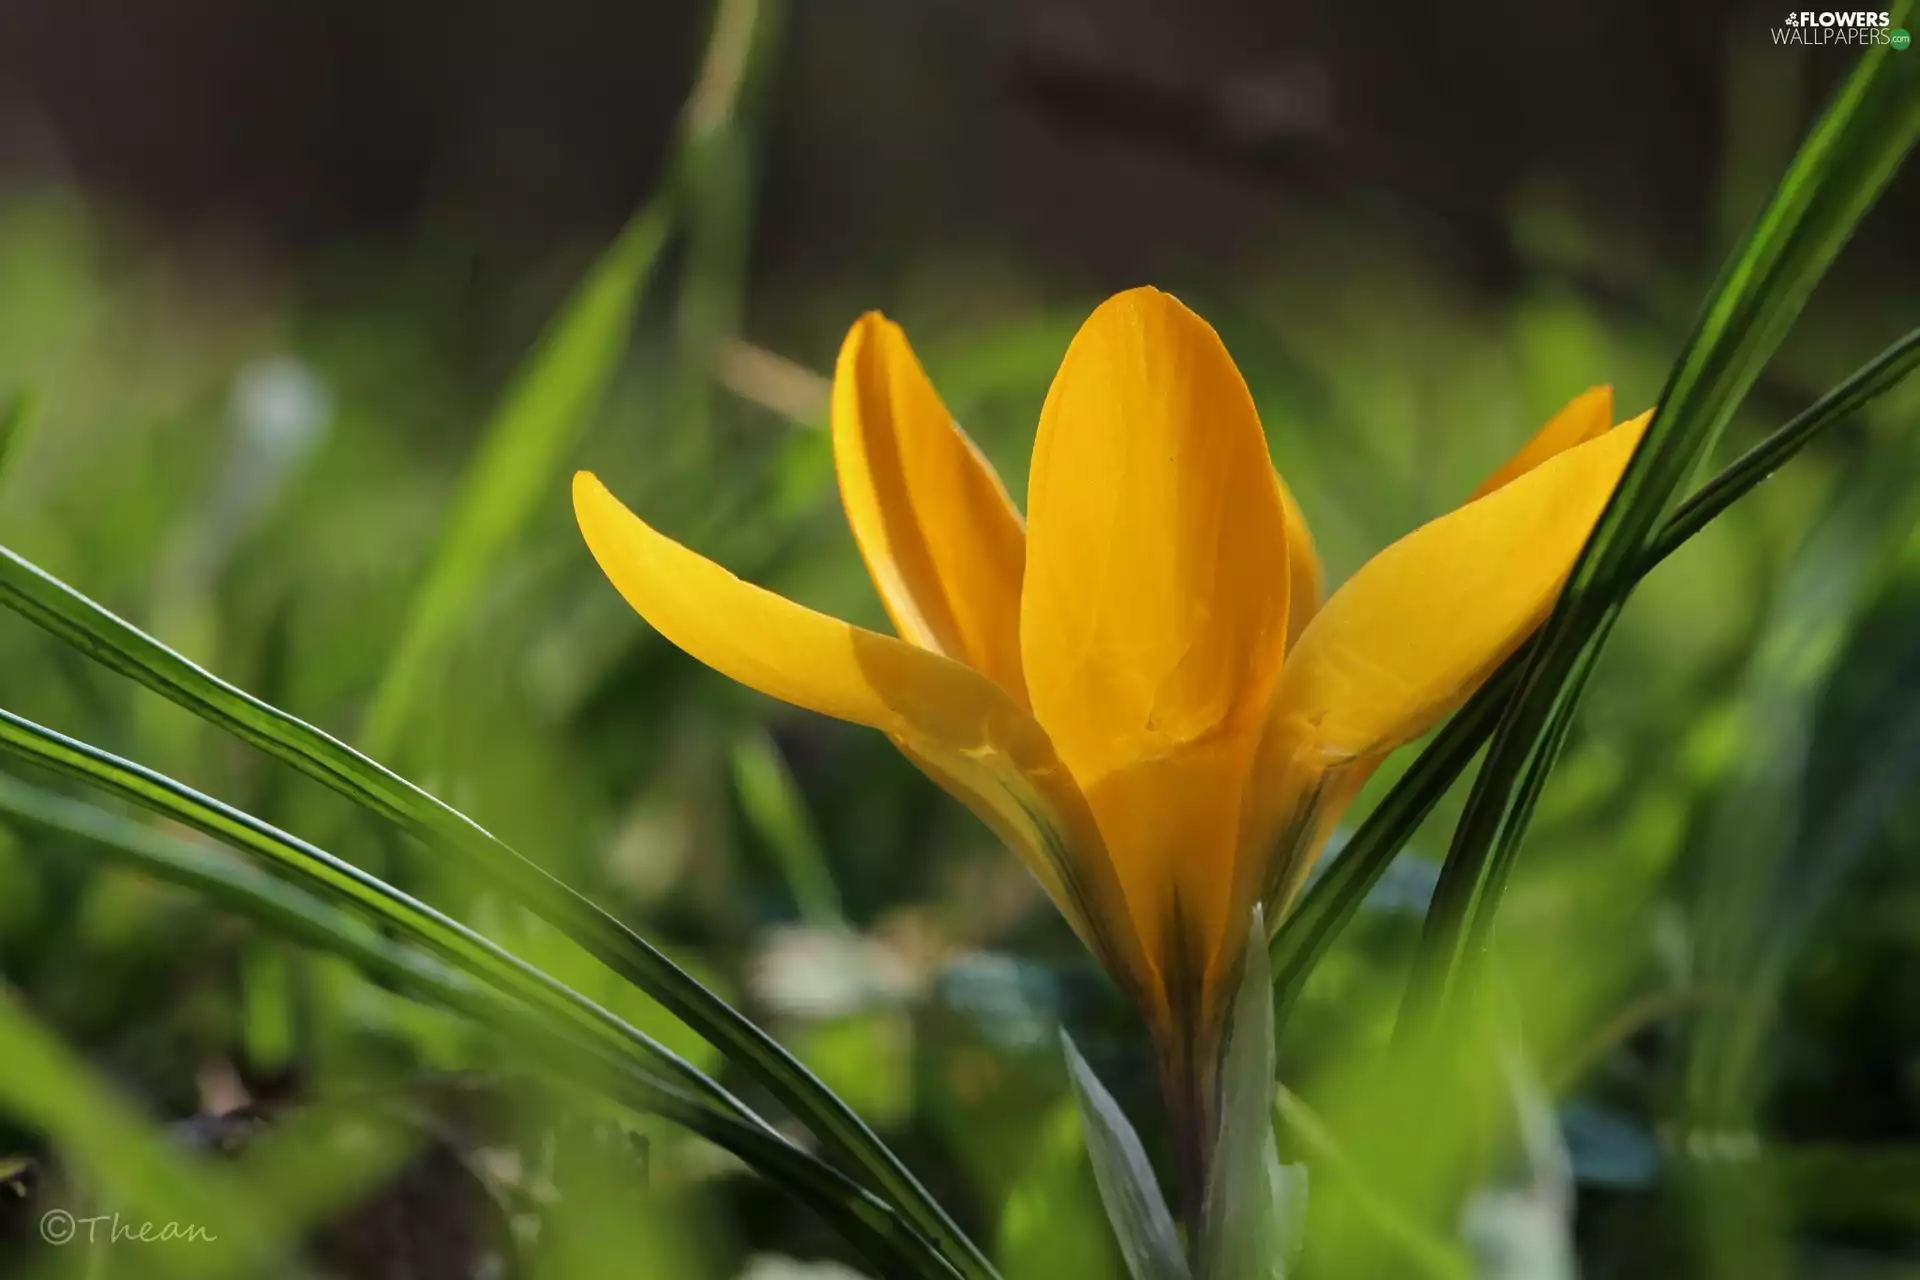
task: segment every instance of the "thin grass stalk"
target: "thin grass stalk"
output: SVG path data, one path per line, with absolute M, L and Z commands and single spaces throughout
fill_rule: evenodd
M 618 1042 L 653 1068 L 678 1079 L 709 1104 L 772 1132 L 771 1126 L 699 1070 L 638 1029 L 464 925 L 356 867 L 300 839 L 157 772 L 61 734 L 0 708 L 0 750 L 174 819 L 298 877 L 331 900 L 390 922 L 465 970 L 506 991 L 547 1008 L 602 1037 Z
M 1271 941 L 1277 1015 L 1284 1015 L 1312 970 L 1389 865 L 1492 734 L 1503 706 L 1512 696 L 1533 642 L 1530 638 L 1446 724 L 1366 818 L 1324 874 L 1310 886 Z M 1920 364 L 1920 327 L 1908 332 L 1798 415 L 1740 455 L 1695 492 L 1663 524 L 1634 567 L 1631 582 L 1639 581 L 1810 443 L 1900 383 Z
M 1517 695 L 1507 704 L 1455 835 L 1427 920 L 1401 1016 L 1402 1033 L 1417 1036 L 1424 1019 L 1444 1019 L 1486 949 L 1492 919 L 1533 810 L 1568 732 L 1581 689 L 1635 579 L 1633 572 L 1672 497 L 1713 445 L 1822 275 L 1920 136 L 1920 69 L 1885 45 L 1870 47 L 1802 147 L 1749 236 L 1724 270 L 1660 398 L 1651 423 L 1522 667 Z
M 661 1116 L 731 1152 L 823 1217 L 888 1274 L 903 1265 L 916 1276 L 949 1278 L 957 1274 L 889 1207 L 834 1170 L 757 1125 L 722 1113 L 633 1061 L 513 995 L 475 982 L 425 951 L 395 942 L 354 916 L 268 873 L 98 808 L 0 775 L 0 818 L 9 824 L 76 842 L 112 864 L 182 888 L 305 946 L 346 960 L 372 978 L 471 1018 L 539 1062 L 547 1072 L 633 1110 Z
M 0 602 L 111 669 L 122 673 L 346 797 L 387 818 L 432 847 L 463 855 L 475 871 L 506 896 L 541 917 L 655 1000 L 752 1076 L 810 1129 L 842 1167 L 864 1171 L 870 1186 L 908 1215 L 971 1280 L 994 1276 L 992 1267 L 899 1160 L 855 1113 L 779 1043 L 622 922 L 463 814 L 345 743 L 227 683 L 6 548 L 0 546 Z

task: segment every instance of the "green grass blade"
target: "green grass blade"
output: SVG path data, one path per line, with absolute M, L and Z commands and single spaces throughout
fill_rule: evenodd
M 1171 1210 L 1166 1202 L 1142 1143 L 1129 1119 L 1063 1028 L 1059 1033 L 1071 1091 L 1080 1116 L 1088 1156 L 1105 1212 L 1132 1280 L 1190 1280 L 1191 1272 Z
M 430 673 L 441 668 L 451 645 L 484 593 L 488 577 L 540 507 L 565 489 L 562 480 L 571 450 L 616 372 L 644 286 L 665 244 L 669 225 L 668 203 L 657 199 L 635 215 L 590 271 L 517 374 L 466 472 L 398 644 L 373 701 L 360 737 L 376 755 L 395 753 Z
M 717 1112 L 680 1090 L 512 996 L 474 982 L 426 952 L 394 942 L 357 917 L 252 866 L 98 808 L 0 775 L 0 821 L 71 840 L 115 865 L 191 891 L 294 942 L 346 959 L 367 974 L 486 1024 L 545 1064 L 548 1070 L 634 1109 L 664 1115 L 729 1150 L 822 1214 L 877 1264 L 906 1264 L 914 1275 L 946 1277 L 954 1274 L 893 1211 L 831 1169 L 756 1126 Z
M 329 783 L 357 800 L 362 783 L 401 801 L 403 812 L 375 805 L 432 842 L 472 853 L 503 888 L 641 989 L 752 1073 L 846 1165 L 864 1170 L 874 1186 L 904 1210 L 972 1280 L 995 1274 L 985 1257 L 861 1119 L 786 1050 L 618 921 L 472 824 L 390 774 L 378 781 L 337 755 L 345 746 L 329 739 L 314 762 Z M 667 183 L 627 233 L 656 216 L 662 241 L 671 217 L 687 200 L 731 201 L 737 232 L 693 246 L 696 257 L 714 270 L 695 274 L 710 283 L 681 310 L 682 333 L 722 335 L 726 328 L 728 263 L 745 240 L 743 192 L 707 187 L 699 174 L 744 146 L 737 115 L 765 78 L 784 6 L 773 0 L 725 0 L 717 5 L 703 65 L 685 108 Z M 503 518 L 478 508 L 492 475 L 519 494 L 527 509 L 560 489 L 554 467 L 564 454 L 557 426 L 551 435 L 528 427 L 523 432 L 544 442 L 537 450 L 498 446 L 506 461 L 489 465 L 485 446 L 444 540 L 434 568 L 360 737 L 372 754 L 392 758 L 421 678 L 454 633 L 498 552 L 509 544 L 524 515 L 507 529 Z M 505 435 L 512 399 L 488 436 Z M 556 345 L 568 322 L 562 321 L 542 349 Z M 249 737 L 299 769 L 308 766 Z M 702 356 L 699 378 L 713 376 Z M 391 783 L 412 794 L 394 796 Z M 532 474 L 546 468 L 537 488 Z
M 1409 987 L 1402 1028 L 1447 1015 L 1485 946 L 1495 909 L 1534 807 L 1569 727 L 1581 688 L 1631 586 L 1635 568 L 1672 498 L 1717 438 L 1822 275 L 1920 135 L 1920 65 L 1883 45 L 1867 51 L 1794 160 L 1758 223 L 1720 278 L 1661 397 L 1651 425 L 1522 667 L 1517 694 L 1504 711 L 1442 870 Z
M 320 899 L 245 862 L 98 807 L 0 774 L 0 823 L 75 841 L 113 864 L 191 891 L 215 905 L 252 919 L 280 935 L 342 957 L 384 980 L 439 992 L 476 989 L 470 981 L 424 952 L 396 945 L 356 915 L 325 904 Z
M 825 929 L 843 929 L 847 926 L 838 890 L 798 785 L 771 737 L 762 730 L 740 736 L 732 746 L 730 762 L 739 803 L 755 832 L 773 855 L 803 919 L 812 926 Z
M 1355 831 L 1325 872 L 1304 892 L 1270 942 L 1277 1018 L 1283 1016 L 1312 970 L 1397 855 L 1486 742 L 1516 684 L 1519 662 L 1509 659 L 1446 724 Z
M 565 492 L 564 478 L 570 453 L 616 373 L 639 302 L 676 221 L 687 229 L 687 278 L 680 301 L 680 324 L 695 378 L 704 396 L 719 345 L 737 326 L 749 228 L 749 176 L 741 109 L 764 81 L 778 39 L 782 6 L 774 0 L 721 0 L 715 13 L 699 75 L 686 103 L 666 179 L 594 265 L 519 370 L 481 439 L 358 738 L 372 755 L 395 758 L 426 686 L 478 605 L 490 574 L 542 505 Z M 683 414 L 697 411 L 687 396 L 681 396 Z
M 1679 548 L 1737 500 L 1759 484 L 1820 433 L 1845 419 L 1895 386 L 1920 365 L 1920 327 L 1910 331 L 1780 429 L 1753 446 L 1694 493 L 1657 532 L 1643 554 L 1635 580 Z
M 13 393 L 0 402 L 0 478 L 4 478 L 10 460 L 18 443 L 32 426 L 38 406 L 37 398 L 31 391 L 21 390 Z
M 753 1113 L 700 1071 L 629 1024 L 465 926 L 356 867 L 249 814 L 205 796 L 168 777 L 38 725 L 0 707 L 0 750 L 99 788 L 192 827 L 302 879 L 331 901 L 371 914 L 472 975 L 622 1045 L 653 1069 L 678 1080 L 711 1104 L 758 1123 Z
M 714 380 L 725 344 L 738 336 L 744 315 L 752 229 L 756 136 L 785 23 L 785 0 L 717 0 L 701 70 L 683 113 L 670 177 L 684 228 L 684 270 L 675 321 L 680 383 L 671 402 L 675 417 L 694 441 L 711 437 Z
M 1326 872 L 1305 892 L 1270 943 L 1278 1011 L 1284 1012 L 1316 963 L 1399 852 L 1491 735 L 1531 650 L 1530 644 L 1517 653 L 1456 713 L 1358 828 Z M 1638 581 L 1825 431 L 1841 423 L 1920 367 L 1920 328 L 1903 336 L 1796 417 L 1749 449 L 1695 493 L 1663 524 L 1634 567 L 1631 580 Z
M 390 819 L 430 845 L 463 855 L 494 887 L 550 923 L 649 995 L 756 1078 L 817 1135 L 841 1164 L 866 1171 L 874 1188 L 905 1212 L 971 1279 L 993 1275 L 991 1268 L 932 1198 L 854 1112 L 776 1041 L 617 919 L 459 812 L 336 738 L 228 684 L 4 547 L 0 547 L 0 604 L 7 605 L 68 643 L 354 801 Z

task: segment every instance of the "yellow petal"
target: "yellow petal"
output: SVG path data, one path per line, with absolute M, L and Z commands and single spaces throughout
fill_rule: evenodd
M 1304 723 L 1328 761 L 1382 753 L 1423 734 L 1458 704 L 1543 620 L 1633 452 L 1648 419 L 1643 417 L 1563 451 L 1491 493 L 1409 534 L 1374 557 L 1332 596 L 1293 649 L 1274 702 L 1274 718 Z
M 938 782 L 974 809 L 1020 855 L 1086 942 L 1122 981 L 1138 987 L 1149 980 L 1135 940 L 1113 926 L 1126 918 L 1119 890 L 1086 802 L 1036 721 L 993 682 L 971 668 L 928 650 L 833 619 L 750 584 L 654 530 L 621 504 L 596 477 L 581 471 L 572 485 L 576 518 L 594 557 L 626 601 L 666 638 L 704 664 L 767 695 L 809 710 L 883 730 Z
M 1292 646 L 1318 611 L 1322 600 L 1322 568 L 1308 524 L 1283 477 L 1276 470 L 1276 482 L 1279 488 L 1285 521 L 1287 554 L 1289 570 L 1287 645 Z
M 1492 473 L 1471 495 L 1470 501 L 1486 496 L 1565 450 L 1605 434 L 1614 424 L 1613 392 L 1611 386 L 1601 385 L 1589 389 L 1574 398 L 1549 420 L 1510 458 Z
M 1243 733 L 1194 743 L 1174 753 L 1125 766 L 1092 783 L 1085 793 L 1105 837 L 1139 934 L 1155 967 L 1169 980 L 1168 1001 L 1191 1003 L 1195 1012 L 1215 1012 L 1207 1002 L 1215 977 L 1245 939 L 1245 928 L 1227 929 L 1242 794 L 1252 757 L 1253 736 Z
M 1295 720 L 1288 725 L 1295 731 L 1290 742 L 1275 734 L 1263 741 L 1253 781 L 1248 788 L 1247 822 L 1243 830 L 1241 873 L 1236 885 L 1236 910 L 1246 912 L 1259 901 L 1270 924 L 1277 928 L 1337 824 L 1384 757 L 1384 752 L 1329 762 L 1307 726 Z
M 871 312 L 855 324 L 843 344 L 835 372 L 832 405 L 834 455 L 844 507 L 869 571 L 900 637 L 980 669 L 1024 705 L 1019 646 L 1019 596 L 1026 540 L 1019 516 L 992 467 L 952 419 L 916 359 L 900 327 Z
M 1043 407 L 1029 487 L 1028 550 L 1021 619 L 1023 665 L 1034 712 L 1090 800 L 1149 953 L 1163 969 L 1187 964 L 1204 972 L 1222 938 L 1245 933 L 1225 923 L 1240 793 L 1257 731 L 1285 651 L 1290 568 L 1283 497 L 1247 386 L 1212 328 L 1174 299 L 1153 289 L 1118 294 L 1093 312 L 1070 346 Z
M 1286 624 L 1289 573 L 1282 497 L 1247 388 L 1213 329 L 1170 296 L 1148 288 L 1116 295 L 1093 313 L 1072 342 L 1043 407 L 1030 478 L 1028 552 L 1020 631 L 1028 688 L 1038 717 L 1077 776 L 1090 779 L 1200 739 L 1258 712 L 1278 667 Z

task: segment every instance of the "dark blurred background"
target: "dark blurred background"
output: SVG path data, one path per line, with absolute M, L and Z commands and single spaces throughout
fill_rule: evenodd
M 1588 283 L 1626 289 L 1656 262 L 1706 263 L 1774 175 L 1766 156 L 1728 151 L 1749 136 L 1780 150 L 1842 70 L 1843 61 L 1769 46 L 1781 13 L 1761 4 L 1480 5 L 1472 7 L 1026 2 L 888 4 L 824 0 L 793 8 L 766 133 L 753 265 L 764 290 L 812 288 L 906 268 L 927 251 L 994 258 L 1061 286 L 1099 289 L 1227 259 L 1281 254 L 1292 221 L 1321 216 L 1360 230 L 1386 221 L 1487 289 L 1512 289 L 1518 270 L 1509 221 L 1522 201 L 1555 201 L 1638 252 Z M 585 3 L 349 6 L 204 0 L 164 7 L 13 0 L 0 15 L 6 170 L 14 181 L 69 181 L 178 240 L 232 239 L 281 261 L 301 262 L 350 242 L 402 249 L 421 234 L 462 234 L 477 287 L 514 279 L 544 255 L 606 237 L 659 178 L 673 122 L 693 79 L 706 17 L 699 5 Z M 1911 180 L 1878 218 L 1881 229 L 1909 225 Z

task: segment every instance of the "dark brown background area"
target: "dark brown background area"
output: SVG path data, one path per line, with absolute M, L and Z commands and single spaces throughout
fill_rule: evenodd
M 1292 206 L 1402 215 L 1498 285 L 1514 193 L 1541 185 L 1664 257 L 1692 261 L 1710 246 L 1734 59 L 1742 50 L 1803 117 L 1847 60 L 1841 51 L 1769 51 L 1774 7 L 1625 0 L 1584 5 L 1255 4 L 1225 0 L 808 0 L 790 6 L 759 204 L 759 273 L 832 276 L 929 243 L 1001 248 L 1103 284 L 1138 279 L 1173 257 L 1218 256 L 1272 232 L 1276 211 Z M 236 231 L 287 253 L 336 239 L 405 233 L 427 216 L 453 217 L 501 265 L 609 231 L 655 180 L 706 20 L 700 4 L 417 0 L 339 5 L 312 0 L 7 0 L 0 7 L 0 105 L 9 169 L 64 173 L 173 229 Z M 1915 208 L 1911 177 L 1875 221 L 1904 225 Z

